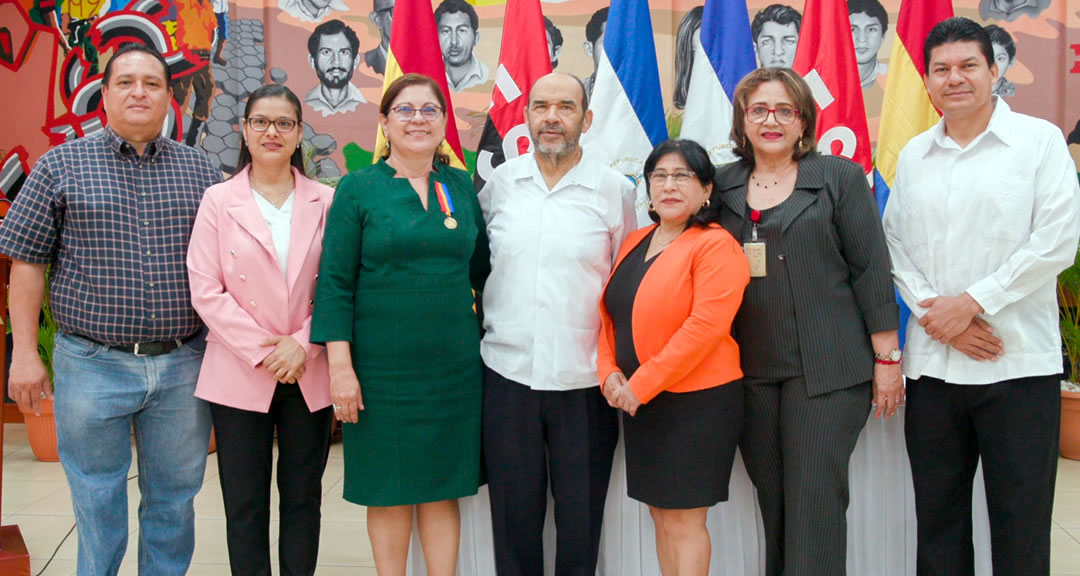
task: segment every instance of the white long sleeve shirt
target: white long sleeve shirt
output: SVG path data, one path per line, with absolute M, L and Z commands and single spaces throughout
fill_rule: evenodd
M 536 390 L 564 391 L 598 386 L 596 355 L 600 323 L 598 302 L 624 237 L 635 228 L 635 190 L 629 179 L 606 166 L 583 159 L 549 191 L 532 152 L 498 166 L 478 196 L 490 241 L 492 271 L 484 288 L 483 301 L 485 334 L 480 347 L 485 365 L 505 377 Z
M 944 121 L 910 141 L 899 156 L 896 178 L 883 219 L 895 278 L 901 296 L 918 318 L 928 310 L 916 304 L 927 298 L 967 293 L 986 311 L 980 316 L 992 326 L 1004 345 L 1004 353 L 997 362 L 973 360 L 955 349 L 931 339 L 914 318 L 908 323 L 903 373 L 910 378 L 930 376 L 955 384 L 988 384 L 1016 378 L 1055 374 L 1063 370 L 1055 277 L 1074 262 L 1080 230 L 1080 188 L 1075 167 L 1060 129 L 1043 120 L 1013 112 L 1004 101 L 998 97 L 987 129 L 963 149 L 945 133 Z

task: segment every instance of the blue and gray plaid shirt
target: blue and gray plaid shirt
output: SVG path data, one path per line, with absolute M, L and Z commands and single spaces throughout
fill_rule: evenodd
M 142 156 L 108 127 L 101 132 L 53 148 L 40 158 L 0 227 L 0 252 L 23 262 L 52 265 L 50 305 L 61 330 L 112 345 L 177 339 L 198 331 L 202 323 L 191 305 L 186 265 L 187 245 L 204 190 L 222 179 L 219 171 L 202 152 L 162 137 L 148 144 Z

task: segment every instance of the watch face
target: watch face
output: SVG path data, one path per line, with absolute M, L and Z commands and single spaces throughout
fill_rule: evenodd
M 899 361 L 901 358 L 901 351 L 897 349 L 893 349 L 889 354 L 889 357 L 891 361 Z

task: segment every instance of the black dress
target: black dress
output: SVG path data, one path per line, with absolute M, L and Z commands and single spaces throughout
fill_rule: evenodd
M 686 393 L 662 392 L 648 403 L 639 407 L 634 418 L 622 411 L 628 493 L 631 498 L 655 507 L 667 509 L 691 509 L 711 506 L 728 499 L 728 486 L 743 418 L 743 393 L 741 380 L 720 386 Z M 613 274 L 604 297 L 614 327 L 616 364 L 629 380 L 640 365 L 633 343 L 632 321 L 634 301 L 641 283 L 652 264 L 662 253 L 646 261 L 645 255 L 652 237 L 652 232 L 622 260 Z

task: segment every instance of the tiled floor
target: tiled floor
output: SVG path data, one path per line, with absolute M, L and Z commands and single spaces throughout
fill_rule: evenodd
M 31 555 L 31 573 L 37 575 L 75 523 L 64 472 L 58 463 L 43 463 L 35 460 L 28 443 L 24 425 L 8 424 L 4 427 L 3 493 L 1 525 L 18 524 Z M 322 530 L 318 576 L 376 576 L 367 534 L 364 509 L 342 500 L 342 482 L 344 468 L 340 444 L 334 444 L 323 480 Z M 207 462 L 204 485 L 195 501 L 196 517 L 196 544 L 189 576 L 229 576 L 224 513 L 215 457 L 211 455 Z M 119 575 L 136 575 L 138 487 L 133 479 L 128 488 L 130 534 L 128 549 Z M 69 576 L 76 573 L 77 536 L 73 532 L 62 544 L 45 572 L 44 576 Z M 271 546 L 276 551 L 277 523 L 271 522 Z M 272 492 L 272 520 L 277 518 L 277 490 Z
M 60 544 L 59 549 L 44 574 L 50 576 L 74 575 L 77 538 L 74 533 L 64 540 L 74 521 L 67 485 L 60 464 L 36 462 L 31 453 L 23 424 L 6 424 L 4 431 L 2 525 L 18 524 L 32 556 L 32 573 L 36 575 Z M 332 446 L 324 481 L 323 517 L 318 576 L 375 576 L 363 509 L 344 501 L 341 496 L 343 471 L 341 445 Z M 208 459 L 203 489 L 196 499 L 196 546 L 190 576 L 225 576 L 229 575 L 225 537 L 225 523 L 215 457 Z M 1056 576 L 1080 575 L 1080 461 L 1060 460 L 1052 535 L 1052 574 Z M 129 489 L 129 520 L 132 532 L 121 575 L 135 575 L 138 489 L 133 480 Z M 272 524 L 271 542 L 277 542 L 277 525 Z M 276 518 L 276 492 L 273 496 L 272 517 Z

